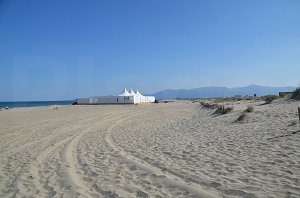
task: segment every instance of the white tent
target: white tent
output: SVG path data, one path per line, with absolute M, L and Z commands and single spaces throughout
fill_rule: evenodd
M 140 97 L 144 96 L 142 95 L 137 89 L 135 94 Z
M 155 102 L 155 97 L 153 96 L 143 96 L 138 90 L 135 92 L 131 89 L 130 93 L 128 92 L 126 88 L 125 87 L 123 91 L 120 95 L 116 96 L 102 96 L 86 98 L 82 98 L 76 99 L 77 104 L 132 104 L 147 103 L 151 103 Z
M 137 89 L 135 94 L 137 97 L 138 104 L 139 103 L 144 103 L 145 102 L 145 98 Z
M 132 96 L 136 96 L 136 93 L 131 89 L 130 93 L 128 93 Z
M 129 92 L 128 92 L 126 88 L 124 88 L 123 92 L 119 95 L 117 96 L 131 96 Z

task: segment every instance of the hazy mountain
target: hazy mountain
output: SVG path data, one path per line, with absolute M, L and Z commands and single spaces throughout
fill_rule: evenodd
M 249 85 L 249 86 L 233 88 L 219 87 L 204 87 L 192 89 L 183 89 L 173 90 L 171 89 L 163 90 L 159 92 L 152 94 L 153 95 L 158 99 L 183 98 L 202 98 L 223 97 L 229 97 L 238 95 L 247 96 L 245 95 L 252 96 L 254 95 L 252 94 L 257 94 L 257 96 L 272 94 L 278 95 L 279 92 L 291 91 L 295 90 L 295 87 L 289 87 L 291 86 L 283 87 L 273 87 L 254 85 Z

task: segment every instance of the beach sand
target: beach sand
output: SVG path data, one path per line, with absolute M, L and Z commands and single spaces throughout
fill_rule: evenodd
M 297 107 L 300 106 L 300 102 L 282 99 L 264 106 L 260 101 L 242 101 L 226 104 L 235 108 L 232 112 L 222 115 L 214 114 L 214 110 L 203 108 L 198 102 L 180 101 L 169 103 L 117 106 L 108 105 L 102 106 L 72 106 L 19 108 L 0 111 L 0 197 L 300 197 L 300 137 Z M 254 107 L 254 112 L 247 113 L 244 120 L 240 122 L 235 122 L 249 104 Z

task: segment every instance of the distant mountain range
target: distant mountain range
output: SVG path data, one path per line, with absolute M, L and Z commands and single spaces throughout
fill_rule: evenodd
M 249 86 L 233 88 L 221 87 L 215 87 L 217 86 L 209 87 L 204 87 L 192 89 L 180 89 L 176 90 L 172 89 L 163 90 L 153 94 L 157 99 L 161 99 L 182 98 L 205 98 L 226 97 L 230 97 L 238 95 L 244 96 L 249 95 L 247 96 L 252 96 L 255 94 L 258 96 L 268 95 L 269 94 L 273 94 L 278 95 L 279 92 L 288 92 L 292 91 L 296 89 L 297 88 L 289 86 L 283 87 L 273 87 L 254 85 L 249 85 Z

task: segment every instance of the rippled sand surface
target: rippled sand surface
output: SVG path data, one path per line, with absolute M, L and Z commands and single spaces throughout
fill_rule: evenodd
M 300 197 L 300 136 L 297 111 L 300 102 L 280 100 L 268 105 L 263 105 L 259 102 L 244 101 L 230 104 L 234 107 L 234 111 L 224 115 L 214 114 L 214 110 L 203 108 L 200 104 L 184 101 L 169 103 L 129 106 L 63 106 L 56 109 L 50 107 L 20 108 L 0 111 L 0 197 Z M 248 113 L 243 121 L 235 122 L 248 105 L 254 106 L 254 112 Z

